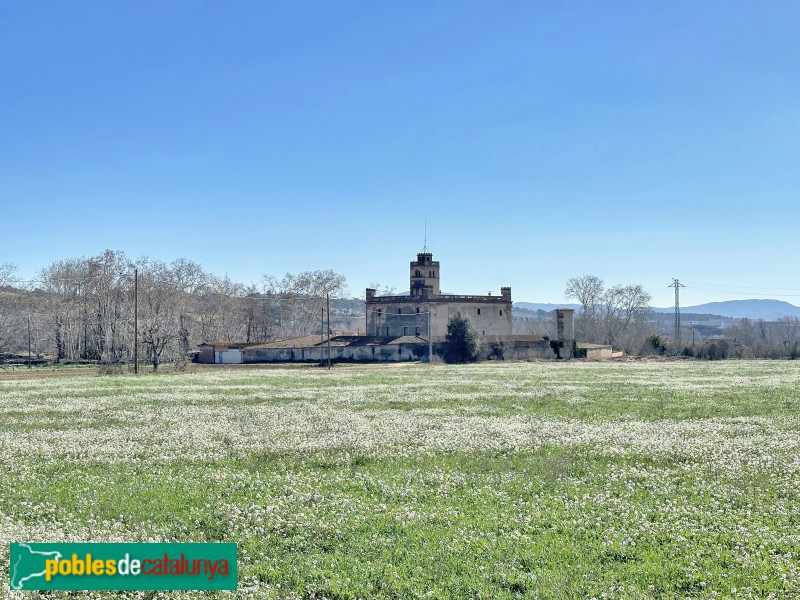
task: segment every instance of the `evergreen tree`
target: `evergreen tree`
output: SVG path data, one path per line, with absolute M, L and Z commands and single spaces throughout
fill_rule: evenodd
M 480 338 L 478 332 L 467 317 L 460 313 L 451 317 L 448 323 L 446 341 L 445 358 L 447 362 L 458 363 L 471 362 L 477 360 L 480 346 Z

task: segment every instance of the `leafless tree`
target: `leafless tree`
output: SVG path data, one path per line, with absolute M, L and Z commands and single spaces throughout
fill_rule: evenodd
M 344 277 L 330 270 L 310 271 L 281 278 L 265 278 L 263 287 L 245 286 L 228 278 L 210 275 L 196 262 L 180 259 L 167 263 L 142 257 L 133 262 L 121 252 L 109 250 L 96 256 L 60 260 L 41 270 L 38 285 L 29 289 L 9 286 L 14 280 L 16 268 L 8 263 L 0 264 L 0 350 L 27 347 L 27 320 L 31 319 L 31 345 L 44 348 L 59 360 L 87 359 L 112 362 L 132 359 L 134 344 L 134 266 L 139 270 L 139 343 L 155 369 L 164 361 L 183 362 L 196 344 L 205 341 L 243 340 L 256 341 L 303 335 L 318 330 L 320 313 L 326 293 L 335 298 L 347 293 Z
M 579 337 L 587 341 L 597 336 L 600 319 L 600 310 L 605 292 L 604 281 L 598 277 L 589 274 L 568 279 L 564 297 L 568 299 L 576 299 L 581 305 L 581 310 L 577 316 L 576 323 Z
M 305 272 L 295 275 L 288 273 L 281 279 L 265 276 L 263 282 L 264 292 L 276 322 L 280 337 L 295 337 L 307 335 L 319 330 L 320 318 L 326 296 L 339 297 L 346 293 L 346 280 L 343 276 L 331 270 L 319 270 Z
M 9 262 L 0 263 L 0 287 L 10 286 L 14 284 L 16 280 L 15 274 L 18 270 L 17 266 Z
M 647 334 L 647 328 L 641 325 L 650 313 L 651 296 L 639 284 L 625 285 L 617 285 L 606 289 L 602 280 L 598 277 L 589 275 L 568 279 L 565 295 L 569 299 L 577 299 L 582 307 L 577 319 L 579 339 L 591 342 L 599 342 L 607 344 L 621 344 L 626 352 L 637 352 L 642 346 L 643 339 Z
M 376 289 L 376 296 L 393 296 L 396 292 L 396 288 L 378 283 L 373 283 L 369 284 L 369 289 Z
M 606 290 L 602 298 L 602 321 L 604 332 L 604 343 L 613 344 L 620 341 L 620 336 L 627 331 L 634 321 L 640 321 L 650 313 L 650 307 L 651 295 L 645 291 L 641 285 L 636 284 L 626 286 L 618 285 Z M 627 352 L 632 348 L 625 348 Z
M 780 340 L 785 349 L 787 357 L 794 360 L 800 357 L 800 319 L 793 316 L 789 316 L 779 319 L 776 323 L 777 329 Z

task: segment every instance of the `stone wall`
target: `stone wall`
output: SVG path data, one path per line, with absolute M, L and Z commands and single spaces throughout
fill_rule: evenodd
M 422 356 L 427 356 L 427 345 L 421 344 L 393 344 L 391 345 L 342 346 L 331 346 L 331 361 L 336 362 L 397 362 L 421 360 Z M 261 348 L 245 349 L 243 359 L 245 363 L 296 362 L 324 362 L 328 359 L 327 346 L 319 346 L 303 348 Z
M 383 336 L 420 335 L 427 338 L 428 332 L 428 312 L 431 314 L 432 337 L 437 338 L 446 336 L 449 319 L 457 313 L 465 315 L 482 336 L 502 335 L 511 335 L 511 301 L 497 296 L 443 296 L 417 301 L 404 296 L 384 297 L 369 298 L 366 305 L 367 315 L 367 335 Z

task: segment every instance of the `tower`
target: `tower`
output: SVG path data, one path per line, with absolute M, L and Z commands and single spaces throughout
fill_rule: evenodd
M 571 342 L 575 339 L 574 328 L 574 310 L 567 308 L 559 308 L 555 310 L 556 322 L 557 340 L 561 342 Z
M 432 259 L 432 254 L 427 252 L 417 253 L 417 260 L 410 263 L 410 296 L 418 298 L 426 298 L 440 295 L 439 270 L 439 262 Z

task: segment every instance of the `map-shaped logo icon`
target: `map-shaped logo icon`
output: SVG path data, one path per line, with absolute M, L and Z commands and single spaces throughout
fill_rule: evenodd
M 39 577 L 45 578 L 47 560 L 59 560 L 63 557 L 60 552 L 49 552 L 33 550 L 30 545 L 22 543 L 11 544 L 10 569 L 10 589 L 15 590 L 26 589 L 26 582 Z

